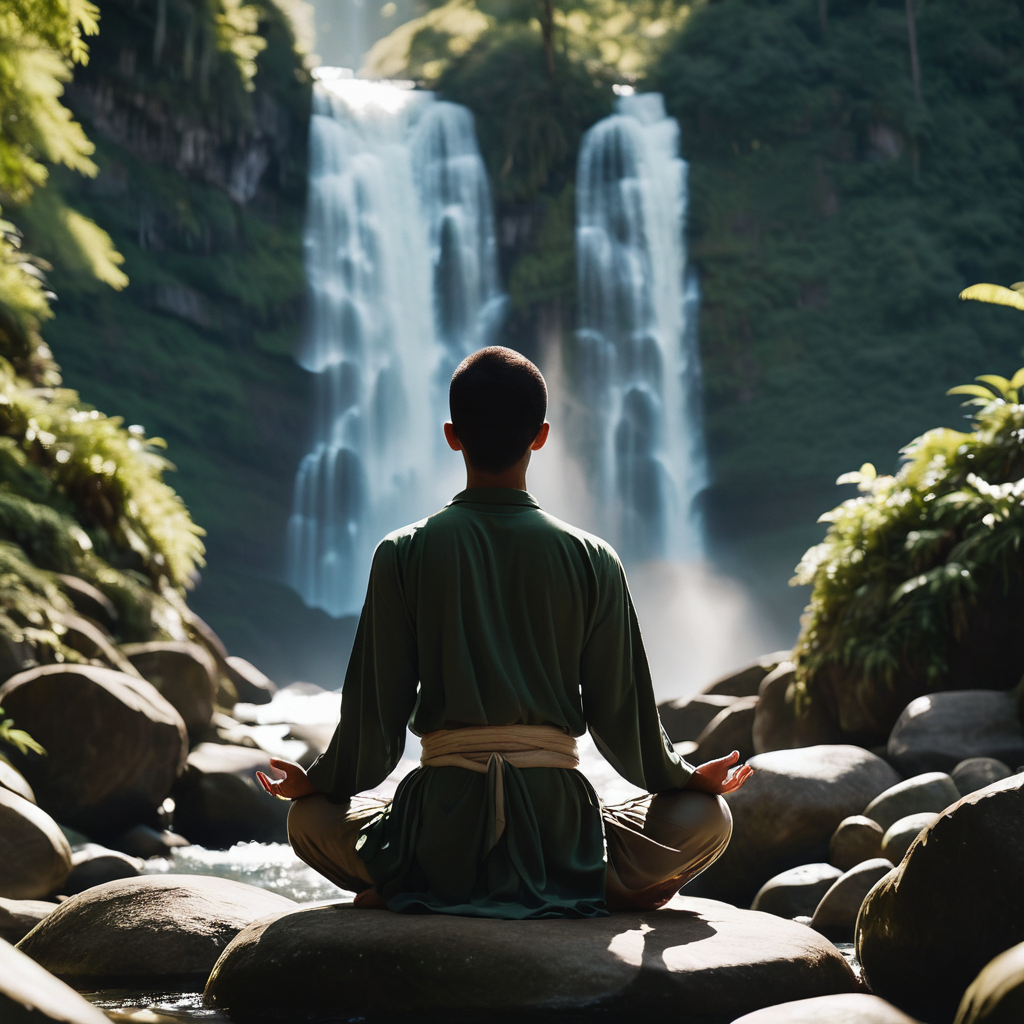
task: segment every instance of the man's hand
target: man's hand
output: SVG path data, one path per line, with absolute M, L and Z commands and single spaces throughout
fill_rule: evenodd
M 734 750 L 730 755 L 705 763 L 697 768 L 684 787 L 716 795 L 721 795 L 738 790 L 755 770 L 745 764 L 738 766 L 739 752 Z
M 266 791 L 272 795 L 282 799 L 294 800 L 315 793 L 316 789 L 309 780 L 303 768 L 297 764 L 276 758 L 270 758 L 270 765 L 276 771 L 284 774 L 284 778 L 271 780 L 261 771 L 256 771 L 256 777 Z

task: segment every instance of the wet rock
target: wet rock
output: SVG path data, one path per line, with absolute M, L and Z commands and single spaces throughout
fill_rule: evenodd
M 335 1018 L 392 1016 L 415 1020 L 431 1014 L 524 1020 L 528 1014 L 572 1007 L 634 1018 L 682 1006 L 693 1019 L 724 1021 L 780 1000 L 853 990 L 853 977 L 835 949 L 813 932 L 795 923 L 714 902 L 677 897 L 663 910 L 583 920 L 505 921 L 437 915 L 413 916 L 366 912 L 339 905 L 306 908 L 253 924 L 238 935 L 219 960 L 206 988 L 207 1003 L 240 1018 L 257 1020 L 290 1011 L 295 991 L 302 991 L 304 1010 L 312 1016 Z
M 13 792 L 32 803 L 36 803 L 34 792 L 28 782 L 18 770 L 0 753 L 0 787 Z
M 47 749 L 47 756 L 10 757 L 30 782 L 41 807 L 63 823 L 93 836 L 115 835 L 134 824 L 155 816 L 183 765 L 187 751 L 185 728 L 178 712 L 147 682 L 110 669 L 81 665 L 51 665 L 22 672 L 0 687 L 0 703 L 15 721 Z
M 989 960 L 1007 948 L 1024 940 L 1024 774 L 1019 774 L 966 796 L 942 813 L 897 867 L 866 898 L 857 927 L 857 949 L 870 989 L 912 1014 L 927 1020 L 951 1020 L 964 991 Z
M 734 819 L 733 839 L 720 859 L 685 888 L 687 895 L 704 896 L 747 905 L 766 880 L 789 868 L 826 859 L 830 838 L 843 819 L 859 812 L 872 798 L 898 781 L 895 771 L 880 758 L 862 748 L 849 745 L 824 745 L 758 754 L 749 763 L 757 770 L 742 788 L 726 797 Z
M 125 832 L 112 843 L 114 848 L 130 856 L 144 860 L 154 857 L 168 857 L 174 849 L 190 845 L 189 841 L 184 837 L 168 830 L 160 830 L 144 825 L 139 825 Z
M 884 831 L 878 823 L 863 815 L 854 815 L 842 820 L 829 842 L 829 861 L 842 872 L 849 870 L 864 861 L 879 857 Z
M 961 796 L 977 791 L 1014 774 L 1013 770 L 1003 762 L 991 757 L 977 757 L 963 760 L 951 771 L 951 776 Z
M 930 812 L 923 812 L 909 815 L 898 820 L 891 825 L 884 835 L 882 846 L 882 856 L 895 864 L 900 862 L 918 835 L 937 818 L 937 814 Z
M 284 897 L 231 880 L 204 876 L 166 875 L 117 880 L 92 888 L 65 901 L 18 945 L 21 950 L 52 973 L 79 987 L 142 987 L 153 984 L 202 985 L 226 944 L 246 925 L 259 918 L 291 910 L 297 905 Z
M 142 676 L 153 685 L 178 711 L 185 723 L 190 738 L 196 743 L 209 725 L 213 714 L 218 685 L 218 678 L 214 658 L 205 648 L 197 644 L 180 641 L 162 641 L 123 645 L 122 650 Z
M 114 880 L 139 876 L 143 867 L 143 862 L 139 859 L 94 843 L 89 843 L 72 851 L 72 870 L 66 881 L 59 889 L 63 895 L 71 896 L 98 885 Z
M 838 726 L 827 712 L 821 700 L 816 700 L 797 714 L 794 686 L 795 672 L 793 664 L 787 661 L 782 663 L 761 682 L 759 692 L 760 699 L 755 712 L 752 734 L 755 753 L 764 753 L 772 750 L 797 748 L 825 743 L 838 743 L 842 738 Z
M 958 800 L 960 795 L 952 778 L 943 772 L 929 772 L 909 778 L 893 786 L 871 801 L 863 812 L 865 816 L 877 822 L 885 830 L 898 820 L 909 815 L 924 812 L 938 813 Z
M 8 943 L 0 939 L 0 1021 L 7 1024 L 108 1024 L 105 1015 L 66 984 L 55 977 Z
M 36 900 L 17 900 L 0 897 L 0 939 L 13 944 L 17 942 L 42 920 L 56 909 L 58 903 Z
M 813 914 L 821 899 L 842 873 L 838 868 L 826 863 L 815 863 L 800 866 L 781 873 L 764 884 L 758 892 L 751 905 L 751 909 L 790 919 L 802 916 L 809 917 Z
M 843 874 L 823 896 L 812 918 L 811 927 L 834 941 L 852 941 L 858 914 L 865 898 L 874 885 L 894 868 L 892 862 L 884 858 L 877 858 L 858 865 Z
M 287 815 L 290 803 L 279 800 L 257 787 L 256 781 L 226 772 L 203 772 L 190 764 L 174 789 L 175 808 L 173 829 L 190 842 L 216 849 L 226 849 L 238 842 L 287 842 Z
M 905 775 L 934 771 L 949 772 L 961 761 L 977 757 L 992 757 L 1012 766 L 1024 765 L 1024 736 L 1016 693 L 990 690 L 968 690 L 936 693 L 917 698 L 908 704 L 893 729 L 888 742 L 889 760 Z
M 662 724 L 673 743 L 696 739 L 713 719 L 736 699 L 730 696 L 702 694 L 687 700 L 667 702 L 657 705 Z
M 740 761 L 747 761 L 754 753 L 751 733 L 758 696 L 737 698 L 717 715 L 702 732 L 697 740 L 697 745 L 692 755 L 693 763 L 698 764 L 726 756 L 736 750 L 740 752 Z
M 710 684 L 704 689 L 703 694 L 740 697 L 758 696 L 760 685 L 764 678 L 778 667 L 781 663 L 790 659 L 792 652 L 787 650 L 765 655 L 746 667 L 721 677 Z
M 79 615 L 91 620 L 110 633 L 115 629 L 119 616 L 114 604 L 97 588 L 83 579 L 62 573 L 59 577 L 62 589 Z
M 50 895 L 64 883 L 70 872 L 72 856 L 70 846 L 55 821 L 43 810 L 9 790 L 0 788 L 0 896 L 12 899 L 34 899 Z
M 998 955 L 985 966 L 966 991 L 958 1009 L 955 1024 L 1020 1024 L 1024 1019 L 1024 943 L 1020 943 Z
M 230 656 L 225 659 L 226 672 L 235 688 L 238 701 L 253 704 L 265 704 L 270 702 L 277 688 L 273 681 L 257 668 L 241 657 Z
M 838 995 L 824 996 L 784 1003 L 763 1009 L 737 1019 L 732 1024 L 920 1024 L 912 1018 L 877 996 L 861 993 L 847 993 Z

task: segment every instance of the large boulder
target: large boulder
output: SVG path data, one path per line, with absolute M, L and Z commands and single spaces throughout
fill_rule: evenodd
M 863 811 L 864 816 L 875 821 L 885 830 L 898 820 L 912 814 L 927 812 L 938 813 L 957 801 L 961 796 L 954 781 L 949 775 L 939 772 L 929 772 L 901 781 L 872 800 Z
M 951 772 L 951 776 L 961 796 L 967 795 L 1012 775 L 1014 771 L 1002 761 L 988 757 L 974 757 L 960 762 Z
M 872 798 L 898 781 L 897 773 L 881 758 L 859 747 L 847 745 L 822 745 L 759 754 L 749 760 L 754 773 L 741 789 L 726 796 L 734 820 L 733 838 L 721 858 L 686 887 L 686 895 L 705 896 L 747 906 L 761 885 L 779 872 L 802 864 L 826 860 L 830 838 L 844 818 L 859 813 Z
M 398 1017 L 404 1019 L 525 1019 L 529 1014 L 563 1010 L 594 1010 L 613 1019 L 670 1013 L 674 1020 L 725 1024 L 741 1014 L 781 1000 L 853 990 L 853 976 L 834 947 L 803 925 L 714 902 L 678 897 L 661 910 L 582 920 L 507 921 L 437 915 L 409 916 L 370 912 L 338 905 L 302 909 L 253 924 L 238 935 L 215 966 L 206 990 L 206 1002 L 238 1019 L 259 1020 L 289 1013 L 300 990 L 305 1014 L 318 1017 Z
M 1020 943 L 998 955 L 985 966 L 966 991 L 958 1009 L 955 1024 L 1020 1024 L 1024 1019 L 1024 943 Z
M 777 668 L 780 664 L 791 659 L 792 652 L 787 650 L 764 655 L 751 664 L 719 678 L 707 686 L 702 692 L 706 694 L 739 697 L 757 696 L 760 685 L 764 678 Z
M 1024 765 L 1024 736 L 1016 693 L 995 690 L 964 690 L 935 693 L 916 698 L 907 705 L 894 726 L 888 742 L 888 759 L 905 775 L 936 771 L 951 772 L 961 761 L 976 757 L 992 757 L 1014 768 Z
M 71 988 L 8 943 L 0 939 L 0 1022 L 8 1024 L 109 1024 L 104 1014 Z
M 700 764 L 729 755 L 735 750 L 739 752 L 741 761 L 747 761 L 754 753 L 751 733 L 758 696 L 736 698 L 708 724 L 697 739 L 697 745 L 691 756 L 693 763 Z
M 78 987 L 138 987 L 150 985 L 202 985 L 227 943 L 244 927 L 254 920 L 294 909 L 297 904 L 282 896 L 228 879 L 196 875 L 156 875 L 113 881 L 87 890 L 67 900 L 21 941 L 17 947 L 52 973 Z
M 829 862 L 843 873 L 866 860 L 876 858 L 881 855 L 881 844 L 884 837 L 884 831 L 878 823 L 864 815 L 853 815 L 841 821 L 829 842 Z
M 702 694 L 686 700 L 664 702 L 658 705 L 659 714 L 663 727 L 673 743 L 696 739 L 717 715 L 737 698 L 725 695 L 708 695 Z
M 69 844 L 55 821 L 37 806 L 7 789 L 0 788 L 0 896 L 12 899 L 34 899 L 52 894 L 65 882 L 71 870 L 72 856 Z
M 172 704 L 182 717 L 192 741 L 197 742 L 209 725 L 213 714 L 218 688 L 218 675 L 214 658 L 206 648 L 198 644 L 182 641 L 158 641 L 123 645 L 122 650 L 141 675 L 154 686 Z
M 809 917 L 813 914 L 821 899 L 842 873 L 838 868 L 826 863 L 804 864 L 776 875 L 761 887 L 751 904 L 752 910 L 770 913 L 784 918 Z
M 233 685 L 238 701 L 253 704 L 265 704 L 271 701 L 277 688 L 271 679 L 249 662 L 239 656 L 230 656 L 225 659 L 224 671 Z
M 857 950 L 871 989 L 915 1016 L 938 1021 L 951 1020 L 964 990 L 991 958 L 1024 938 L 1024 774 L 1019 774 L 967 796 L 945 810 L 914 845 L 903 861 L 874 888 L 865 901 L 857 925 Z
M 0 938 L 12 944 L 17 942 L 42 920 L 56 909 L 58 904 L 39 900 L 16 900 L 0 897 Z
M 820 700 L 812 701 L 808 707 L 797 708 L 794 665 L 788 661 L 782 663 L 760 683 L 759 699 L 755 712 L 752 730 L 752 739 L 755 752 L 762 753 L 779 749 L 790 749 L 826 743 L 839 743 L 842 738 L 839 728 Z
M 859 864 L 842 875 L 823 896 L 812 917 L 811 927 L 835 941 L 852 941 L 858 913 L 866 896 L 875 884 L 893 868 L 892 862 L 884 858 L 876 858 Z
M 864 993 L 849 993 L 817 997 L 780 1004 L 756 1011 L 737 1019 L 733 1024 L 919 1024 L 915 1020 L 877 996 Z
M 187 736 L 180 714 L 147 682 L 107 668 L 64 664 L 31 669 L 12 678 L 0 688 L 0 705 L 47 750 L 47 755 L 11 755 L 13 761 L 31 783 L 40 805 L 58 820 L 93 837 L 119 833 L 139 821 L 155 818 L 156 810 L 167 797 L 187 755 Z

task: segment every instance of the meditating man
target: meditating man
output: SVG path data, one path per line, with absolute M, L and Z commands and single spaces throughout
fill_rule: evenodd
M 732 820 L 721 794 L 742 786 L 752 769 L 737 765 L 738 753 L 694 769 L 678 756 L 661 728 L 641 635 L 621 564 L 609 545 L 546 514 L 525 488 L 529 458 L 548 438 L 546 385 L 537 367 L 511 349 L 492 347 L 471 355 L 455 370 L 450 387 L 451 422 L 443 426 L 449 446 L 464 455 L 468 486 L 437 514 L 390 534 L 378 546 L 343 688 L 340 722 L 328 749 L 306 773 L 297 765 L 273 760 L 283 779 L 259 778 L 268 791 L 295 801 L 287 819 L 291 844 L 300 858 L 343 888 L 358 892 L 356 904 L 405 911 L 515 918 L 604 915 L 609 908 L 657 908 L 725 850 Z M 627 780 L 651 794 L 616 807 L 604 807 L 578 767 L 576 740 L 588 727 L 600 751 Z M 402 779 L 391 802 L 358 796 L 383 782 L 404 753 L 407 726 L 422 738 L 422 766 Z

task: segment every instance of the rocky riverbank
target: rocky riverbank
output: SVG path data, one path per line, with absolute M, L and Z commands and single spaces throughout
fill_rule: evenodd
M 73 990 L 205 991 L 205 1010 L 238 1022 L 346 1018 L 467 1021 L 522 1018 L 627 1020 L 639 1012 L 672 1012 L 674 1020 L 706 1024 L 841 1020 L 861 1024 L 967 1024 L 1010 1020 L 1024 987 L 1016 946 L 1024 941 L 1024 775 L 1014 762 L 1024 753 L 1016 701 L 1007 694 L 939 694 L 916 699 L 898 720 L 887 745 L 872 750 L 827 741 L 771 748 L 772 691 L 789 670 L 780 653 L 716 682 L 690 701 L 662 706 L 664 725 L 680 750 L 699 761 L 733 746 L 753 755 L 754 778 L 728 798 L 736 831 L 725 855 L 663 910 L 587 921 L 500 922 L 448 917 L 406 917 L 353 909 L 340 891 L 282 884 L 291 858 L 285 846 L 250 846 L 214 854 L 239 842 L 282 843 L 286 807 L 256 790 L 251 774 L 275 753 L 309 764 L 329 740 L 339 697 L 302 684 L 279 691 L 256 668 L 226 655 L 213 639 L 206 646 L 177 643 L 130 645 L 120 650 L 131 670 L 57 664 L 22 672 L 0 687 L 0 704 L 50 752 L 0 762 L 0 956 L 12 969 L 0 971 L 1 1019 L 55 1020 L 95 1024 L 96 1010 Z M 632 794 L 585 743 L 583 768 L 610 802 Z M 864 973 L 855 975 L 835 944 L 854 942 Z M 126 1009 L 110 1012 L 114 1020 L 144 1020 Z M 147 1009 L 149 1024 L 174 1019 Z

